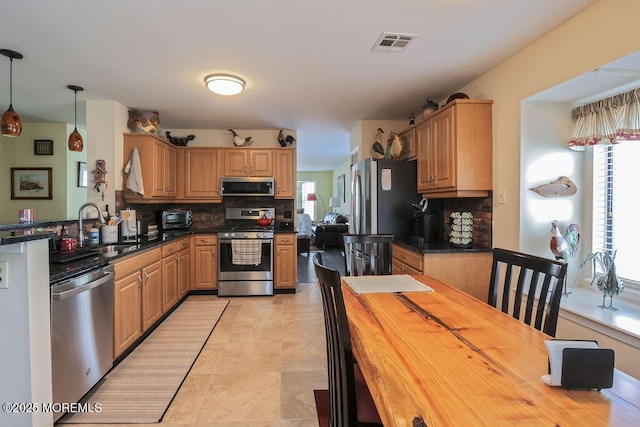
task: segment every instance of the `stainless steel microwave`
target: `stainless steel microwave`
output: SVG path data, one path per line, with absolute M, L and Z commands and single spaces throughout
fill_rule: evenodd
M 225 177 L 221 179 L 221 193 L 223 197 L 228 196 L 274 196 L 274 177 Z

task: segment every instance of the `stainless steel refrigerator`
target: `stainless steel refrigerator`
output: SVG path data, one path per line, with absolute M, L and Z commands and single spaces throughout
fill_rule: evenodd
M 349 232 L 357 234 L 392 234 L 397 238 L 412 236 L 412 204 L 421 198 L 417 191 L 417 161 L 396 161 L 384 159 L 374 159 L 370 158 L 362 161 L 352 166 L 350 218 Z

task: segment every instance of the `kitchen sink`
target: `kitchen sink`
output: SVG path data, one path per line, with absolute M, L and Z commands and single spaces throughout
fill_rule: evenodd
M 113 244 L 107 245 L 95 248 L 96 251 L 102 255 L 107 257 L 111 257 L 135 250 L 138 248 L 138 244 Z

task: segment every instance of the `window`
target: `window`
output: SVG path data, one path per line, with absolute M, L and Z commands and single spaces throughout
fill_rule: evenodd
M 316 181 L 297 181 L 298 191 L 298 195 L 297 206 L 304 209 L 304 213 L 309 214 L 312 220 L 316 220 L 316 214 L 315 210 L 316 202 L 306 200 L 307 194 L 316 192 Z
M 640 263 L 637 256 L 640 239 L 640 141 L 628 141 L 613 145 L 600 145 L 594 147 L 594 163 L 593 234 L 592 251 L 606 251 L 613 255 L 616 251 L 616 262 L 617 272 L 626 285 L 640 285 Z

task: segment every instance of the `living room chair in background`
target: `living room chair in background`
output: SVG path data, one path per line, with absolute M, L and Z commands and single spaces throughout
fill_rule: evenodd
M 297 253 L 300 254 L 306 252 L 308 257 L 310 254 L 310 244 L 312 233 L 312 223 L 311 219 L 309 215 L 303 212 L 299 212 L 297 215 Z
M 488 298 L 488 303 L 494 307 L 498 308 L 498 294 L 501 293 L 501 310 L 519 320 L 524 314 L 523 322 L 551 336 L 555 336 L 563 286 L 567 271 L 567 263 L 499 248 L 493 248 L 493 259 Z M 505 267 L 504 275 L 501 275 L 501 267 Z M 512 291 L 515 286 L 515 293 L 512 298 Z
M 339 427 L 364 426 L 383 426 L 368 388 L 353 355 L 348 321 L 341 288 L 340 273 L 323 265 L 321 254 L 317 252 L 314 256 L 314 266 L 322 296 L 326 334 L 328 365 L 329 399 L 329 425 Z
M 371 275 L 392 275 L 392 259 L 393 235 L 369 234 L 344 234 L 343 236 L 345 251 L 345 267 L 346 275 L 352 276 Z

